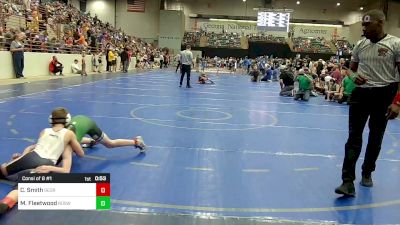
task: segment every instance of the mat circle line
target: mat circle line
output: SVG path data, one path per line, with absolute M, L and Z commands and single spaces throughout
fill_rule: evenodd
M 277 118 L 274 116 L 270 114 L 265 114 L 273 120 L 270 124 L 266 124 L 254 125 L 253 127 L 243 128 L 207 128 L 189 127 L 165 124 L 153 121 L 151 119 L 147 119 L 136 115 L 136 114 L 139 110 L 146 109 L 152 107 L 156 107 L 153 105 L 150 106 L 141 106 L 133 109 L 130 113 L 131 117 L 133 118 L 141 121 L 145 123 L 155 125 L 174 128 L 178 128 L 192 130 L 228 130 L 232 131 L 237 130 L 235 131 L 242 130 L 251 130 L 264 128 L 273 126 L 277 124 Z M 160 107 L 165 107 L 172 106 L 174 105 L 163 105 Z M 234 125 L 236 124 L 232 124 L 230 125 Z
M 196 109 L 188 109 L 186 110 L 182 110 L 177 112 L 176 115 L 183 118 L 197 120 L 205 120 L 214 121 L 227 120 L 232 118 L 232 114 L 216 110 L 212 110 L 206 109 L 208 110 Z M 214 112 L 219 113 L 224 115 L 223 117 L 217 118 L 205 118 L 195 117 L 184 115 L 184 112 L 192 112 L 194 111 L 212 112 Z

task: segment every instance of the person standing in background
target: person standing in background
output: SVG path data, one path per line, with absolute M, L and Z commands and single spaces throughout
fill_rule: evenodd
M 162 69 L 164 64 L 164 57 L 163 52 L 160 52 L 159 56 L 160 64 L 160 69 Z
M 186 87 L 189 88 L 191 88 L 190 82 L 190 78 L 191 66 L 193 63 L 193 55 L 191 51 L 191 47 L 190 45 L 186 45 L 186 50 L 180 52 L 181 57 L 180 60 L 182 65 L 181 66 L 181 74 L 180 83 L 179 87 L 181 87 L 186 72 L 187 79 L 187 83 Z
M 177 74 L 178 69 L 181 69 L 181 57 L 179 53 L 175 58 L 177 62 L 176 72 Z
M 14 69 L 16 76 L 17 79 L 25 79 L 24 74 L 23 76 L 24 62 L 24 47 L 23 40 L 25 36 L 24 32 L 20 32 L 15 35 L 13 40 L 10 46 L 10 50 L 12 54 L 13 63 Z
M 87 76 L 86 68 L 85 53 L 86 52 L 82 52 L 82 61 L 81 59 L 82 65 L 81 76 Z
M 111 46 L 109 46 L 105 48 L 107 49 L 105 53 L 106 61 L 106 70 L 107 72 L 111 72 L 111 65 L 110 61 L 111 62 L 109 58 L 109 54 L 111 53 L 109 53 L 111 50 Z
M 128 71 L 129 63 L 129 59 L 128 50 L 126 46 L 121 53 L 120 58 L 121 56 L 121 62 L 123 69 L 121 70 L 125 73 L 129 72 Z

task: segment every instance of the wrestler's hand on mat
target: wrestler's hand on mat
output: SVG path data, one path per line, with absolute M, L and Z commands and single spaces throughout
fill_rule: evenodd
M 400 110 L 400 106 L 397 104 L 391 104 L 388 108 L 386 116 L 388 120 L 395 119 L 399 114 Z
M 40 166 L 36 168 L 35 168 L 34 172 L 35 170 L 35 173 L 47 173 L 51 172 L 51 167 L 46 165 L 42 165 L 44 166 Z

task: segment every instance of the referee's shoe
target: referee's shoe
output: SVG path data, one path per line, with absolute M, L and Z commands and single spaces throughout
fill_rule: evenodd
M 373 182 L 371 176 L 371 174 L 366 174 L 364 175 L 363 173 L 362 178 L 362 180 L 360 182 L 361 185 L 365 187 L 371 187 L 373 186 Z
M 347 182 L 343 182 L 340 186 L 335 189 L 335 193 L 340 194 L 351 197 L 354 197 L 356 193 L 355 194 L 355 190 L 354 183 L 351 181 L 345 181 Z

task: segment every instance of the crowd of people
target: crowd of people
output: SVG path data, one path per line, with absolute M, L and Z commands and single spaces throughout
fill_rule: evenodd
M 182 43 L 184 45 L 190 45 L 195 47 L 199 47 L 200 45 L 200 40 L 203 36 L 204 37 L 206 41 L 205 45 L 209 47 L 220 48 L 241 48 L 241 40 L 240 42 L 241 35 L 240 35 L 236 33 L 225 33 L 227 32 L 219 33 L 212 32 L 198 31 L 192 32 L 188 31 L 190 32 L 185 32 Z
M 196 32 L 185 32 L 183 38 L 183 45 L 189 45 L 197 47 L 200 46 L 200 38 L 203 36 L 204 32 L 200 32 L 194 31 Z
M 280 96 L 292 97 L 296 100 L 302 99 L 308 101 L 310 96 L 315 96 L 324 95 L 326 101 L 332 101 L 340 103 L 347 103 L 352 92 L 355 87 L 354 81 L 349 70 L 349 59 L 343 58 L 331 57 L 331 59 L 326 61 L 321 59 L 314 61 L 307 56 L 304 58 L 297 57 L 293 59 L 284 59 L 271 56 L 262 56 L 252 59 L 247 57 L 243 58 L 237 58 L 233 57 L 223 58 L 217 56 L 212 58 L 208 57 L 202 57 L 197 60 L 197 66 L 200 72 L 213 71 L 212 69 L 223 70 L 238 74 L 245 74 L 250 76 L 252 82 L 266 82 L 279 81 L 281 89 Z
M 285 37 L 281 37 L 272 35 L 266 35 L 262 33 L 263 34 L 257 34 L 247 35 L 248 40 L 251 41 L 260 41 L 272 43 L 286 43 L 286 39 Z
M 349 60 L 342 58 L 339 61 L 336 57 L 332 57 L 328 62 L 321 59 L 317 61 L 313 61 L 309 58 L 281 59 L 276 58 L 268 59 L 268 57 L 260 57 L 247 64 L 250 64 L 250 69 L 249 73 L 252 77 L 252 81 L 279 81 L 281 89 L 280 95 L 283 96 L 292 97 L 296 100 L 301 100 L 308 101 L 311 96 L 325 95 L 326 101 L 335 101 L 341 104 L 347 102 L 355 86 L 354 82 L 349 71 Z
M 316 38 L 308 37 L 297 37 L 292 39 L 293 41 L 294 48 L 295 52 L 299 52 L 320 53 L 333 53 L 333 51 L 330 46 L 329 41 L 328 41 L 324 38 L 320 37 Z
M 189 31 L 185 32 L 182 43 L 184 45 L 190 45 L 196 47 L 200 47 L 200 40 L 202 37 L 206 37 L 208 47 L 221 48 L 242 48 L 241 41 L 241 37 L 246 37 L 248 41 L 260 41 L 274 43 L 286 43 L 286 39 L 283 37 L 279 37 L 271 35 L 259 34 L 242 35 L 238 33 L 232 33 L 224 32 L 220 33 L 200 31 L 195 31 L 193 32 Z
M 212 32 L 207 35 L 208 39 L 208 46 L 212 47 L 221 48 L 241 48 L 241 44 L 240 35 L 236 33 L 216 33 Z
M 207 72 L 212 71 L 217 73 L 225 71 L 231 73 L 249 75 L 252 82 L 268 82 L 279 81 L 281 89 L 280 96 L 292 97 L 296 100 L 300 100 L 308 101 L 311 96 L 324 96 L 326 101 L 337 102 L 341 104 L 348 103 L 352 92 L 355 87 L 355 83 L 349 68 L 349 59 L 343 58 L 332 57 L 328 60 L 312 60 L 307 56 L 304 58 L 297 57 L 293 59 L 288 59 L 278 58 L 271 56 L 261 56 L 253 59 L 248 57 L 243 58 L 229 57 L 224 58 L 215 56 L 216 57 L 199 57 L 193 60 L 195 67 L 201 74 L 199 78 L 199 83 L 204 83 L 207 79 Z M 179 65 L 176 70 L 178 72 Z
M 95 71 L 100 72 L 103 62 L 106 67 L 106 71 L 113 72 L 120 70 L 126 73 L 131 58 L 135 56 L 137 67 L 143 69 L 147 68 L 160 67 L 159 62 L 155 62 L 155 58 L 163 57 L 163 64 L 167 66 L 170 60 L 169 50 L 166 48 L 162 49 L 154 47 L 153 45 L 145 42 L 139 38 L 125 34 L 121 29 L 117 29 L 110 25 L 99 20 L 96 15 L 92 16 L 88 13 L 83 13 L 72 6 L 57 1 L 40 4 L 36 1 L 18 1 L 14 1 L 4 2 L 0 1 L 3 16 L 0 19 L 0 49 L 5 50 L 10 50 L 13 54 L 14 67 L 16 74 L 16 78 L 24 78 L 23 71 L 24 52 L 34 52 L 67 53 L 93 55 L 92 63 Z M 26 19 L 26 26 L 11 26 L 7 19 L 12 16 L 19 16 Z M 74 70 L 72 67 L 72 72 L 84 72 L 83 66 L 91 62 L 86 62 L 82 65 L 82 59 L 79 59 L 80 65 L 80 69 Z M 49 30 L 58 35 L 50 37 Z M 121 61 L 120 65 L 116 64 Z
M 351 54 L 352 48 L 352 44 L 349 43 L 349 41 L 341 39 L 335 40 L 328 40 L 322 37 L 292 37 L 293 45 L 293 49 L 295 52 L 318 53 L 332 54 L 337 52 L 341 55 L 346 55 Z M 185 32 L 182 43 L 184 45 L 190 44 L 191 46 L 200 47 L 200 41 L 201 37 L 207 37 L 207 46 L 215 48 L 242 48 L 241 37 L 245 35 L 241 35 L 236 33 L 226 33 L 228 32 L 219 33 L 199 31 L 194 32 Z M 248 42 L 264 42 L 282 44 L 288 43 L 286 37 L 275 36 L 270 34 L 258 33 L 253 33 L 245 36 Z M 333 48 L 335 48 L 336 52 Z
M 334 43 L 339 52 L 341 52 L 343 54 L 350 54 L 352 52 L 353 46 L 348 40 L 335 40 Z

